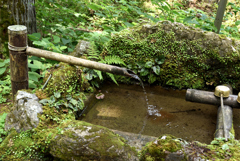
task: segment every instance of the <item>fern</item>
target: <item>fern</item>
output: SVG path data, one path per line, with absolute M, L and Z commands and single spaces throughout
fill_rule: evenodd
M 111 73 L 107 73 L 109 72 L 105 73 L 113 80 L 113 82 L 117 84 L 118 86 L 118 84 L 113 74 Z
M 100 59 L 99 54 L 99 50 L 97 48 L 96 44 L 93 42 L 92 41 L 88 50 L 88 54 L 87 55 L 88 59 L 95 60 L 99 60 Z
M 89 48 L 87 57 L 92 60 L 98 61 L 98 62 L 106 64 L 113 64 L 126 66 L 126 65 L 123 60 L 119 57 L 114 55 L 110 56 L 106 56 L 104 59 L 99 56 L 99 51 L 96 44 L 93 42 L 91 42 L 90 48 Z M 91 72 L 91 71 L 95 71 L 94 72 L 100 80 L 103 80 L 102 72 L 94 69 L 92 70 L 88 70 L 88 74 L 92 73 Z M 118 85 L 118 84 L 113 74 L 109 73 L 105 73 L 112 79 L 112 81 Z M 91 84 L 95 86 L 99 86 L 97 85 L 99 84 L 92 80 L 93 78 L 94 77 L 87 77 L 89 81 L 90 80 L 91 80 Z M 90 75 L 92 76 L 92 74 Z
M 122 59 L 119 57 L 114 55 L 112 56 L 106 56 L 103 61 L 103 58 L 100 62 L 107 64 L 115 64 L 122 65 L 126 66 L 126 65 Z

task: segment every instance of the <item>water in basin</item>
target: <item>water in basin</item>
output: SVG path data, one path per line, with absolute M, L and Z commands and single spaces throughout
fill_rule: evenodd
M 122 131 L 153 136 L 157 137 L 164 134 L 170 134 L 188 141 L 196 140 L 205 143 L 209 143 L 213 140 L 216 127 L 217 113 L 217 106 L 190 102 L 185 101 L 185 90 L 179 90 L 165 89 L 158 86 L 146 87 L 145 88 L 148 100 L 148 106 L 146 102 L 146 97 L 141 86 L 137 85 L 126 85 L 122 84 L 118 85 L 106 83 L 100 90 L 104 95 L 104 99 L 98 101 L 93 107 L 89 107 L 89 111 L 82 119 L 84 121 Z M 240 133 L 240 123 L 239 118 L 240 114 L 240 110 L 234 109 L 233 113 L 234 115 L 234 126 L 236 134 L 236 139 Z

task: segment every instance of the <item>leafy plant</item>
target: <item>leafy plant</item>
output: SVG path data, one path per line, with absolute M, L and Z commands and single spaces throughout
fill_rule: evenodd
M 28 73 L 29 79 L 29 88 L 36 88 L 41 85 L 42 82 L 39 80 L 44 77 L 45 74 L 47 69 L 51 67 L 52 65 L 51 63 L 47 63 L 45 59 L 44 58 L 40 58 L 33 56 L 35 57 L 30 57 L 28 60 L 28 65 L 29 69 L 30 69 Z
M 4 60 L 0 59 L 0 76 L 4 74 L 7 69 L 8 65 L 9 67 L 10 59 L 6 59 Z
M 0 84 L 0 103 L 3 103 L 7 101 L 6 95 L 9 95 L 11 91 L 11 85 L 10 74 L 9 70 L 7 70 L 9 66 L 10 60 L 11 59 L 5 59 L 4 61 L 0 59 L 1 63 L 0 61 L 0 79 L 1 77 Z
M 7 134 L 7 133 L 4 129 L 5 121 L 7 114 L 8 113 L 2 113 L 4 114 L 0 115 L 0 144 L 2 142 L 4 138 Z
M 64 108 L 62 107 L 67 108 L 68 108 L 74 111 L 82 110 L 84 106 L 84 103 L 82 99 L 80 98 L 76 98 L 78 99 L 73 98 L 71 95 L 67 95 L 65 98 L 61 96 L 61 93 L 59 92 L 55 92 L 54 95 L 51 96 L 50 99 L 42 99 L 42 100 L 38 102 L 41 103 L 44 105 L 48 105 L 50 107 L 55 107 L 57 109 Z M 76 94 L 76 96 L 78 96 L 81 94 Z
M 56 52 L 61 53 L 68 47 L 60 44 L 63 43 L 61 44 L 65 43 L 66 45 L 66 40 L 61 40 L 59 36 L 54 35 L 53 34 L 51 38 L 51 35 L 47 37 L 41 39 L 41 37 L 40 33 L 32 33 L 34 34 L 29 34 L 29 39 L 33 41 L 33 44 L 47 50 Z M 51 40 L 53 41 L 48 41 Z
M 138 70 L 138 72 L 135 70 L 136 73 L 140 72 L 140 76 L 144 77 L 146 76 L 148 77 L 148 81 L 150 84 L 154 83 L 157 79 L 156 77 L 160 75 L 160 65 L 164 63 L 165 59 L 166 58 L 162 55 L 158 57 L 153 61 L 150 61 L 152 60 L 146 62 L 140 61 L 142 62 L 137 62 Z

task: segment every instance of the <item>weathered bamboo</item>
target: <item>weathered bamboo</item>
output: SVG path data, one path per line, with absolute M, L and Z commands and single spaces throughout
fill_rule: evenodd
M 208 104 L 219 105 L 220 105 L 220 98 L 214 96 L 214 92 L 203 91 L 201 90 L 191 89 L 187 89 L 186 96 L 185 98 L 187 102 L 188 101 L 202 103 Z M 229 95 L 229 97 L 227 98 L 223 98 L 224 102 L 224 105 L 226 105 L 230 106 L 234 108 L 240 108 L 240 104 L 237 101 L 237 96 L 235 95 Z
M 58 61 L 68 63 L 74 65 L 83 66 L 88 68 L 95 69 L 102 71 L 125 76 L 134 77 L 131 75 L 135 74 L 133 72 L 125 68 L 121 68 L 116 66 L 110 65 L 105 64 L 88 60 L 74 57 L 73 56 L 65 55 L 54 52 L 38 49 L 30 47 L 28 47 L 26 51 L 27 54 L 30 55 L 34 56 L 41 57 Z
M 9 48 L 10 66 L 11 74 L 12 94 L 14 99 L 14 96 L 17 92 L 18 90 L 23 89 L 28 89 L 28 60 L 26 52 L 27 42 L 27 29 L 25 26 L 19 25 L 8 26 L 8 31 L 9 45 L 8 43 Z
M 225 105 L 224 106 L 223 110 L 224 116 L 224 120 L 223 118 L 221 105 L 219 108 L 218 106 L 217 122 L 216 127 L 215 138 L 224 138 L 224 124 L 226 127 L 225 126 L 226 132 L 225 136 L 228 140 L 230 137 L 230 131 L 232 130 L 233 122 L 233 116 L 232 107 Z M 232 134 L 233 136 L 234 138 L 234 134 Z

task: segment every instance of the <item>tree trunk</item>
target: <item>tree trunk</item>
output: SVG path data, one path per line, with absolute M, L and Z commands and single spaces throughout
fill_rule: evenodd
M 23 25 L 27 27 L 27 33 L 30 34 L 37 32 L 36 23 L 36 15 L 35 8 L 34 3 L 35 5 L 35 0 L 8 0 L 8 5 L 13 17 L 16 23 L 16 24 L 13 25 Z
M 8 55 L 8 50 L 7 43 L 8 45 L 7 27 L 11 25 L 22 25 L 27 26 L 27 33 L 29 34 L 37 32 L 36 23 L 36 16 L 34 4 L 35 4 L 35 0 L 0 0 L 0 58 L 1 58 Z M 31 43 L 28 44 L 31 45 Z

